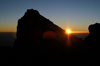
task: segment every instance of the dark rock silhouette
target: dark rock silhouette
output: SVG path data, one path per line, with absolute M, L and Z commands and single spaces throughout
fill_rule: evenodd
M 99 45 L 100 41 L 99 42 L 100 34 L 100 24 L 99 23 L 95 23 L 95 24 L 90 25 L 88 29 L 89 29 L 89 34 L 90 32 L 89 36 L 87 36 L 84 40 L 86 44 L 87 42 L 88 47 L 92 49 L 95 48 L 95 49 L 99 49 L 100 43 Z
M 66 34 L 64 30 L 58 26 L 56 25 L 48 19 L 39 14 L 40 13 L 36 10 L 32 9 L 28 9 L 24 16 L 22 18 L 18 20 L 17 32 L 16 37 L 17 35 L 17 39 L 15 41 L 14 46 L 13 48 L 5 47 L 0 47 L 1 50 L 4 49 L 6 50 L 1 51 L 1 55 L 5 55 L 4 58 L 2 60 L 6 58 L 8 55 L 6 63 L 9 59 L 8 57 L 10 57 L 13 61 L 14 59 L 13 64 L 7 64 L 10 65 L 17 65 L 15 66 L 22 65 L 35 65 L 40 66 L 38 65 L 54 66 L 71 65 L 81 65 L 81 64 L 85 65 L 89 63 L 86 63 L 87 57 L 88 57 L 86 53 L 87 49 L 83 43 L 82 40 L 71 34 Z M 5 56 L 6 52 L 8 54 L 6 55 Z M 8 50 L 6 49 L 10 49 Z M 9 54 L 10 52 L 10 56 Z M 4 62 L 5 64 L 5 61 Z
M 93 62 L 90 64 L 96 65 L 94 64 L 99 65 L 100 65 L 99 59 L 100 61 L 100 38 L 99 40 L 100 36 L 100 24 L 99 23 L 95 23 L 95 24 L 90 25 L 88 29 L 89 29 L 89 34 L 84 40 L 85 43 L 88 48 L 88 53 L 87 54 L 90 62 L 91 61 Z
M 71 63 L 71 59 L 73 59 L 72 62 L 76 63 L 74 62 L 78 62 L 76 61 L 80 62 L 79 60 L 80 55 L 84 52 L 83 47 L 84 47 L 81 40 L 75 36 L 71 34 L 69 35 L 67 35 L 63 29 L 56 25 L 48 19 L 39 14 L 39 12 L 37 10 L 29 9 L 22 18 L 18 20 L 17 33 L 17 38 L 15 42 L 14 47 L 17 53 L 17 54 L 20 58 L 21 59 L 25 60 L 27 57 L 27 61 L 28 60 L 33 58 L 35 62 L 37 59 L 37 61 L 41 60 L 41 63 L 44 64 L 49 64 L 47 65 L 52 64 L 50 65 L 55 64 L 53 65 L 57 64 L 60 65 L 61 63 L 61 65 L 66 62 L 65 59 L 67 59 L 68 65 L 70 61 Z M 44 61 L 42 60 L 43 58 L 44 60 Z M 21 56 L 22 54 L 22 58 Z M 67 57 L 68 56 L 70 57 Z
M 15 43 L 15 47 L 19 47 L 19 45 L 22 46 L 20 45 L 25 46 L 25 44 L 28 48 L 28 45 L 31 46 L 35 45 L 35 42 L 36 44 L 37 42 L 36 46 L 37 45 L 40 46 L 38 44 L 40 44 L 40 43 L 42 40 L 44 32 L 49 31 L 60 32 L 64 32 L 64 30 L 59 27 L 58 26 L 54 24 L 50 21 L 44 17 L 40 15 L 38 11 L 31 9 L 32 10 L 27 10 L 27 11 L 24 16 L 20 19 L 18 20 L 17 33 L 17 39 Z M 33 43 L 34 41 L 34 44 Z
M 48 34 L 49 36 L 48 37 L 46 32 L 52 33 L 49 31 L 51 31 L 56 34 L 56 35 L 54 40 L 58 41 L 56 40 L 63 42 L 67 40 L 68 38 L 66 37 L 69 37 L 65 34 L 65 30 L 64 30 L 56 25 L 48 19 L 47 19 L 39 14 L 40 13 L 36 10 L 30 9 L 32 10 L 27 10 L 27 11 L 24 16 L 20 19 L 18 20 L 17 33 L 17 38 L 15 42 L 14 47 L 22 47 L 20 48 L 25 47 L 34 47 L 38 46 L 39 47 L 40 46 L 41 48 L 42 43 L 45 41 L 44 38 L 45 40 L 44 36 L 45 34 L 45 37 L 50 39 L 49 35 L 50 37 L 50 35 L 53 37 L 51 38 L 54 38 L 54 34 L 50 34 Z M 73 43 L 71 44 L 76 43 L 77 45 L 77 42 L 81 42 L 76 36 L 72 35 L 70 35 L 70 41 Z

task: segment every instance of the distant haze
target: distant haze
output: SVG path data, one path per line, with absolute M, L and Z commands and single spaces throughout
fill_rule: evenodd
M 90 33 L 74 33 L 73 35 L 77 36 L 79 38 L 85 39 L 89 34 Z

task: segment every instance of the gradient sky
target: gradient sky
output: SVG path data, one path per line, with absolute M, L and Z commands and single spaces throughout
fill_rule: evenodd
M 100 23 L 100 0 L 0 0 L 0 32 L 11 32 L 16 31 L 16 28 L 18 20 L 19 19 L 22 17 L 27 10 L 27 9 L 31 9 L 32 8 L 38 10 L 40 14 L 49 19 L 54 23 L 63 28 L 63 29 L 67 29 L 68 27 L 73 31 L 88 31 L 88 26 L 91 24 L 93 24 L 97 22 Z

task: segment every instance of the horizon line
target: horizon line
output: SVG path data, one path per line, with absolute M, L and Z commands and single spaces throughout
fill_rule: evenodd
M 89 33 L 89 31 L 71 31 L 71 33 Z M 7 33 L 8 32 L 8 33 L 12 32 L 16 33 L 17 31 L 0 31 L 0 33 Z
M 73 31 L 70 33 L 89 33 L 89 31 Z

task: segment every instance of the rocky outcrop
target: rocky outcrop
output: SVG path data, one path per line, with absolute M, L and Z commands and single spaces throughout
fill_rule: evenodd
M 68 38 L 66 37 L 68 37 L 66 33 L 65 35 L 65 30 L 64 30 L 58 26 L 56 25 L 48 19 L 39 14 L 39 13 L 38 11 L 33 9 L 29 9 L 22 18 L 18 20 L 17 33 L 17 38 L 15 42 L 14 47 L 20 47 L 18 46 L 23 47 L 23 46 L 30 47 L 38 45 L 39 47 L 44 40 L 45 39 L 51 39 L 63 42 L 63 43 L 67 41 L 68 43 Z M 77 43 L 81 41 L 75 36 L 73 35 L 70 35 L 70 39 L 71 43 L 74 43 L 79 44 Z
M 98 35 L 99 37 L 100 33 L 100 23 L 96 23 L 91 25 L 90 25 L 88 29 L 89 29 L 90 35 L 96 35 L 94 36 Z
M 94 65 L 92 64 L 96 65 L 100 65 L 98 61 L 100 60 L 100 23 L 96 23 L 91 25 L 90 25 L 88 29 L 89 29 L 89 34 L 84 40 L 84 41 L 86 45 L 89 50 L 87 54 L 88 56 L 89 61 L 94 61 L 90 63 L 90 64 Z M 91 58 L 92 58 L 92 59 L 91 60 Z
M 62 33 L 65 31 L 53 23 L 48 19 L 47 19 L 41 15 L 39 13 L 37 10 L 30 9 L 29 11 L 28 9 L 24 16 L 20 19 L 18 20 L 17 33 L 17 38 L 14 46 L 18 46 L 16 47 L 21 46 L 25 46 L 23 45 L 29 46 L 27 45 L 31 46 L 35 44 L 40 44 L 40 43 L 43 39 L 43 34 L 48 31 L 52 31 L 56 33 L 57 31 L 57 34 L 61 34 L 62 31 Z
M 94 49 L 92 48 L 99 49 L 100 43 L 99 45 L 100 41 L 99 39 L 100 37 L 100 24 L 99 23 L 95 23 L 95 24 L 90 25 L 88 29 L 89 29 L 89 36 L 87 36 L 84 40 L 86 44 L 87 44 L 89 48 Z
M 66 35 L 65 30 L 64 30 L 58 26 L 56 25 L 48 19 L 39 14 L 39 12 L 38 11 L 33 9 L 29 9 L 22 18 L 18 20 L 17 33 L 17 38 L 14 45 L 14 48 L 16 52 L 18 57 L 24 61 L 27 60 L 33 59 L 35 62 L 33 63 L 38 63 L 38 62 L 43 64 L 43 65 L 47 63 L 48 64 L 57 64 L 59 65 L 67 62 L 64 60 L 67 59 L 68 64 L 72 62 L 77 62 L 77 60 L 79 64 L 80 61 L 79 60 L 81 55 L 79 54 L 83 53 L 84 50 L 83 49 L 84 47 L 81 40 L 75 36 L 71 34 L 67 34 Z M 69 59 L 74 59 L 73 61 Z M 21 62 L 21 60 L 17 61 L 20 62 Z M 44 61 L 42 60 L 43 58 L 44 60 Z M 22 63 L 23 64 L 26 62 Z

